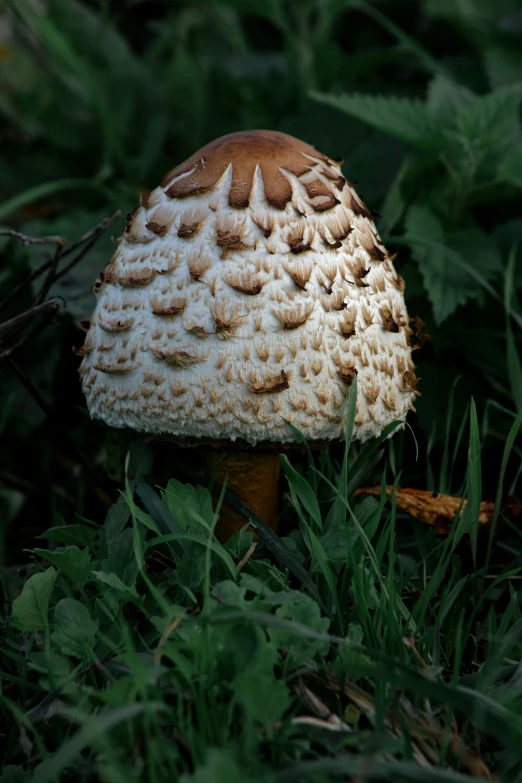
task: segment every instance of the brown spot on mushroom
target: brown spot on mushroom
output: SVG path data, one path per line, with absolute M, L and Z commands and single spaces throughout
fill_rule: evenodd
M 382 320 L 383 326 L 386 331 L 393 333 L 399 333 L 399 325 L 393 316 L 390 309 L 385 305 L 380 308 L 380 313 Z
M 345 310 L 339 322 L 339 331 L 342 336 L 346 338 L 350 338 L 356 334 L 356 318 L 355 313 L 351 310 Z
M 211 314 L 215 324 L 215 332 L 220 339 L 230 339 L 244 320 L 245 316 L 239 313 L 237 308 L 233 306 L 228 306 L 223 302 L 212 301 L 210 306 Z
M 118 278 L 117 281 L 120 286 L 124 288 L 137 288 L 142 287 L 151 283 L 159 272 L 148 267 L 146 267 L 136 272 L 130 272 Z
M 314 302 L 308 302 L 302 307 L 298 306 L 291 309 L 287 308 L 280 310 L 272 309 L 272 312 L 277 319 L 283 324 L 284 329 L 289 330 L 295 329 L 304 324 L 310 316 L 314 308 Z
M 324 358 L 321 357 L 317 358 L 311 358 L 310 361 L 310 366 L 315 376 L 316 376 L 322 371 L 323 367 L 323 359 Z
M 391 411 L 396 411 L 396 399 L 395 395 L 392 391 L 388 390 L 385 394 L 383 394 L 381 398 L 385 406 Z
M 153 233 L 159 236 L 164 236 L 168 230 L 168 225 L 161 224 L 155 221 L 150 221 L 146 224 L 146 228 Z
M 199 339 L 204 339 L 209 336 L 209 332 L 206 331 L 205 328 L 197 324 L 190 326 L 184 325 L 185 330 L 190 334 Z
M 306 251 L 310 249 L 311 245 L 303 241 L 303 236 L 297 236 L 287 240 L 287 244 L 289 245 L 291 253 L 295 254 L 299 254 Z
M 304 397 L 300 398 L 294 398 L 290 399 L 290 403 L 293 409 L 297 412 L 306 412 L 308 407 L 308 403 L 307 398 Z
M 302 262 L 292 265 L 285 264 L 284 269 L 291 278 L 297 287 L 303 290 L 306 290 L 306 284 L 309 282 L 312 271 L 312 267 L 311 263 Z
M 183 350 L 175 351 L 160 350 L 151 346 L 150 349 L 157 359 L 163 361 L 170 366 L 178 368 L 185 368 L 202 361 L 207 357 L 204 356 L 195 355 Z
M 177 315 L 183 312 L 186 307 L 187 302 L 186 298 L 178 297 L 162 300 L 156 298 L 151 298 L 152 311 L 154 315 L 166 317 Z
M 413 331 L 408 327 L 409 331 L 407 335 L 408 337 L 408 343 L 412 350 L 420 349 L 424 344 L 430 340 L 429 336 L 426 329 L 426 324 L 421 320 L 419 316 L 415 316 L 409 320 L 413 325 Z
M 351 385 L 354 377 L 357 371 L 353 365 L 343 364 L 338 367 L 338 374 L 342 381 L 347 385 Z
M 84 344 L 83 346 L 77 347 L 73 346 L 72 349 L 73 353 L 77 356 L 81 357 L 86 355 L 92 351 L 93 350 L 92 346 L 88 346 Z
M 202 277 L 205 273 L 210 267 L 212 263 L 211 259 L 207 257 L 201 256 L 196 256 L 189 259 L 188 264 L 189 272 L 190 276 L 195 282 L 199 282 Z
M 396 274 L 392 276 L 391 281 L 392 286 L 402 293 L 404 292 L 405 288 L 405 284 L 404 280 L 400 274 Z
M 279 392 L 289 388 L 288 374 L 283 368 L 277 376 L 264 376 L 263 381 L 258 381 L 254 372 L 251 376 L 252 382 L 249 387 L 254 394 L 259 394 Z
M 420 392 L 418 390 L 418 384 L 419 380 L 413 371 L 409 370 L 403 373 L 403 379 L 405 387 L 401 390 L 406 391 L 412 391 L 416 396 L 420 396 Z
M 267 342 L 263 342 L 256 345 L 256 351 L 261 361 L 265 362 L 269 360 L 270 354 L 270 347 Z
M 349 192 L 349 207 L 351 208 L 355 215 L 359 215 L 368 218 L 373 218 L 373 213 L 365 206 L 364 202 L 360 201 L 356 198 L 352 192 Z
M 227 272 L 222 279 L 235 290 L 250 296 L 258 295 L 261 291 L 266 281 L 267 280 L 253 274 L 243 273 L 242 275 L 238 270 Z
M 124 319 L 117 319 L 105 320 L 99 315 L 97 322 L 101 328 L 105 331 L 109 333 L 116 333 L 123 332 L 131 328 L 134 323 L 134 318 L 132 317 Z
M 368 249 L 368 251 L 373 258 L 378 261 L 384 261 L 385 257 L 385 253 L 376 245 L 374 243 L 372 247 Z
M 128 372 L 135 369 L 136 365 L 126 365 L 126 367 L 123 363 L 109 364 L 111 365 L 100 362 L 93 365 L 93 367 L 97 371 L 108 374 L 115 374 Z
M 309 344 L 314 350 L 318 351 L 322 348 L 323 344 L 323 336 L 320 329 L 313 334 L 309 337 Z

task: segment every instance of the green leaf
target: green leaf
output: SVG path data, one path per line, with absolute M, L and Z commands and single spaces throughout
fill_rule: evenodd
M 244 783 L 245 777 L 236 764 L 229 752 L 223 749 L 217 748 L 212 748 L 207 751 L 206 760 L 203 765 L 198 767 L 192 775 L 187 774 L 180 776 L 179 783 Z
M 499 177 L 505 182 L 518 188 L 522 188 L 522 143 L 518 143 L 509 148 L 499 163 L 498 172 Z
M 410 244 L 413 256 L 418 263 L 428 297 L 432 305 L 435 321 L 440 324 L 471 296 L 476 293 L 477 287 L 474 281 L 459 267 L 454 264 L 454 252 L 446 247 L 442 223 L 428 207 L 414 205 L 409 209 L 406 219 L 406 240 Z
M 514 400 L 518 411 L 522 412 L 522 364 L 513 332 L 510 325 L 509 320 L 507 320 L 506 336 L 507 342 L 507 360 L 508 374 Z
M 522 84 L 517 84 L 499 89 L 482 96 L 457 115 L 459 130 L 472 142 L 486 148 L 504 148 L 509 146 L 516 140 L 520 138 L 519 108 L 522 95 Z
M 107 549 L 108 553 L 106 558 L 100 562 L 103 571 L 108 574 L 113 573 L 120 579 L 122 583 L 128 587 L 132 587 L 136 582 L 137 577 L 139 573 L 139 567 L 135 557 L 133 537 L 133 529 L 127 528 L 118 536 L 113 538 L 108 542 Z
M 137 602 L 140 600 L 137 592 L 135 586 L 129 587 L 114 573 L 106 573 L 102 571 L 93 571 L 92 574 L 97 581 L 110 587 L 113 588 L 125 598 L 132 601 Z
M 272 677 L 245 673 L 238 676 L 234 681 L 234 697 L 242 706 L 249 719 L 264 726 L 269 726 L 280 720 L 284 713 L 291 705 L 291 697 L 285 684 L 276 680 Z
M 168 483 L 164 493 L 164 500 L 170 512 L 176 519 L 183 530 L 198 534 L 202 534 L 202 525 L 200 519 L 204 520 L 210 528 L 213 518 L 212 498 L 207 488 L 197 489 L 190 484 L 171 479 Z
M 84 587 L 89 578 L 92 569 L 91 556 L 88 549 L 81 550 L 76 546 L 71 546 L 64 549 L 51 550 L 41 549 L 36 549 L 30 550 L 40 557 L 44 558 L 57 568 L 61 569 L 65 575 L 75 583 L 80 589 Z
M 51 639 L 64 655 L 70 655 L 83 660 L 88 660 L 92 655 L 98 625 L 98 621 L 94 621 L 85 605 L 70 598 L 64 598 L 57 603 L 54 612 L 54 621 L 55 629 Z
M 287 650 L 287 667 L 296 668 L 314 655 L 324 655 L 328 652 L 329 646 L 328 642 L 314 640 L 306 641 L 296 638 L 292 632 L 287 632 L 277 629 L 270 629 L 269 634 L 271 639 L 276 646 Z M 311 599 L 303 593 L 297 602 L 285 602 L 276 611 L 276 616 L 306 626 L 310 629 L 323 634 L 327 632 L 330 624 L 329 619 L 321 617 L 319 606 Z
M 522 52 L 518 46 L 509 47 L 505 40 L 502 46 L 490 46 L 483 51 L 483 57 L 490 84 L 492 89 L 510 86 L 515 82 L 519 81 L 522 73 Z
M 285 455 L 281 455 L 280 459 L 283 469 L 288 481 L 292 495 L 295 495 L 302 504 L 319 530 L 322 528 L 322 519 L 317 498 L 308 482 L 291 464 Z
M 51 596 L 58 572 L 52 567 L 45 571 L 34 575 L 25 583 L 21 593 L 13 602 L 11 621 L 16 627 L 25 632 L 40 630 L 45 630 L 48 626 L 48 611 Z
M 95 540 L 98 532 L 95 528 L 85 525 L 77 524 L 65 525 L 53 527 L 48 529 L 43 533 L 36 537 L 43 539 L 57 542 L 58 543 L 91 547 Z
M 310 94 L 312 99 L 337 109 L 370 125 L 380 131 L 386 133 L 421 149 L 429 149 L 438 148 L 441 144 L 440 133 L 436 123 L 423 102 L 417 99 L 411 99 L 399 97 L 366 95 L 357 93 L 333 95 L 312 91 Z
M 434 117 L 441 128 L 451 128 L 455 126 L 456 119 L 457 115 L 467 109 L 471 109 L 477 101 L 477 96 L 470 90 L 454 81 L 446 76 L 438 74 L 429 84 L 427 94 L 427 111 Z
M 0 783 L 24 783 L 27 779 L 26 773 L 21 766 L 7 765 L 3 769 L 0 775 Z
M 85 720 L 83 726 L 73 735 L 64 740 L 55 752 L 47 756 L 45 760 L 34 769 L 34 773 L 30 779 L 31 783 L 49 783 L 58 779 L 63 771 L 81 754 L 84 749 L 89 748 L 96 744 L 99 739 L 106 736 L 113 727 L 142 715 L 148 715 L 158 712 L 167 712 L 168 708 L 164 703 L 141 701 L 143 702 L 127 705 L 118 709 L 105 711 L 101 714 L 95 714 Z

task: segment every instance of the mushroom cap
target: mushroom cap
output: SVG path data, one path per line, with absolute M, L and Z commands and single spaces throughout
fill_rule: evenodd
M 347 391 L 356 373 L 358 389 L 354 436 L 362 440 L 379 435 L 390 421 L 404 420 L 417 395 L 402 281 L 376 231 L 372 215 L 341 172 L 340 162 L 319 153 L 312 146 L 277 131 L 249 131 L 226 135 L 203 148 L 170 172 L 133 213 L 114 255 L 94 286 L 97 302 L 84 345 L 80 372 L 90 414 L 115 427 L 129 427 L 149 434 L 230 441 L 291 443 L 298 440 L 288 421 L 310 440 L 326 441 L 344 438 Z

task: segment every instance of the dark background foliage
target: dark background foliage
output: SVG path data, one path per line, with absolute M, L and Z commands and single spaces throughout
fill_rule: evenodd
M 422 395 L 410 420 L 421 449 L 418 462 L 409 432 L 397 439 L 405 485 L 458 492 L 464 475 L 465 447 L 458 452 L 452 483 L 440 467 L 445 448 L 451 454 L 472 394 L 482 422 L 484 497 L 494 495 L 504 441 L 516 408 L 522 406 L 522 375 L 516 349 L 522 317 L 516 290 L 522 285 L 522 139 L 519 116 L 522 79 L 522 11 L 518 0 L 375 0 L 265 0 L 177 1 L 101 0 L 0 0 L 0 225 L 32 235 L 62 235 L 72 242 L 118 208 L 124 216 L 164 173 L 212 138 L 240 129 L 272 128 L 296 135 L 335 157 L 344 157 L 344 172 L 369 204 L 383 215 L 377 225 L 386 243 L 397 248 L 396 266 L 405 279 L 408 310 L 425 320 L 432 341 L 416 354 Z M 44 413 L 4 361 L 1 373 L 1 415 L 0 500 L 4 534 L 9 528 L 10 560 L 16 563 L 29 535 L 73 514 L 98 516 L 118 485 L 93 480 L 85 464 L 103 476 L 120 479 L 126 445 L 86 416 L 72 346 L 82 344 L 81 323 L 93 308 L 92 283 L 112 253 L 111 238 L 122 230 L 125 218 L 118 219 L 71 272 L 49 292 L 63 303 L 54 319 L 12 357 L 50 407 L 51 417 Z M 0 236 L 0 299 L 55 252 L 48 245 L 25 245 Z M 1 317 L 12 317 L 33 305 L 40 280 L 9 301 Z M 133 455 L 138 473 L 150 471 L 147 452 L 136 445 Z M 518 465 L 508 469 L 508 485 L 515 491 Z M 450 398 L 455 407 L 451 423 L 446 420 Z

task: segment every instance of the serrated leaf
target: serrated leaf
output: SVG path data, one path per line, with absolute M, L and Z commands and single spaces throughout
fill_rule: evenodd
M 428 111 L 441 127 L 454 127 L 457 114 L 466 109 L 471 109 L 478 99 L 476 95 L 466 87 L 457 83 L 446 76 L 438 74 L 428 85 L 426 106 Z
M 48 529 L 36 538 L 45 539 L 59 543 L 91 547 L 95 539 L 98 534 L 97 530 L 86 525 L 77 524 L 52 527 Z
M 464 110 L 457 113 L 457 124 L 460 132 L 476 145 L 486 148 L 506 148 L 520 138 L 519 108 L 522 95 L 522 84 L 514 84 L 494 91 L 482 96 Z
M 64 598 L 57 603 L 54 613 L 54 623 L 55 629 L 51 637 L 52 641 L 64 655 L 70 655 L 83 660 L 87 660 L 92 656 L 92 652 L 98 627 L 98 621 L 94 621 L 85 605 L 70 598 Z
M 134 586 L 130 587 L 126 586 L 116 574 L 112 573 L 106 573 L 102 571 L 93 571 L 92 574 L 97 581 L 110 587 L 115 589 L 119 593 L 128 600 L 139 601 L 139 596 Z
M 440 131 L 434 119 L 427 110 L 425 104 L 419 100 L 392 96 L 370 95 L 356 93 L 333 95 L 313 91 L 309 94 L 314 100 L 337 109 L 370 125 L 378 130 L 388 134 L 422 149 L 431 149 L 439 147 L 441 143 Z
M 88 549 L 81 550 L 76 546 L 71 546 L 61 550 L 56 550 L 36 549 L 30 550 L 40 557 L 44 558 L 61 571 L 80 588 L 83 588 L 88 580 L 92 570 L 91 557 Z
M 444 245 L 444 232 L 441 222 L 427 207 L 413 206 L 408 211 L 405 223 L 407 241 L 410 245 L 413 256 L 418 263 L 428 297 L 432 304 L 435 321 L 440 324 L 471 296 L 477 293 L 477 285 L 454 261 L 455 252 Z
M 25 583 L 20 596 L 14 600 L 11 618 L 11 623 L 21 630 L 27 632 L 46 629 L 48 625 L 48 615 L 49 603 L 58 572 L 52 567 L 45 571 L 34 575 Z
M 498 168 L 498 176 L 505 182 L 519 188 L 522 188 L 522 143 L 518 143 L 510 147 L 500 161 Z

